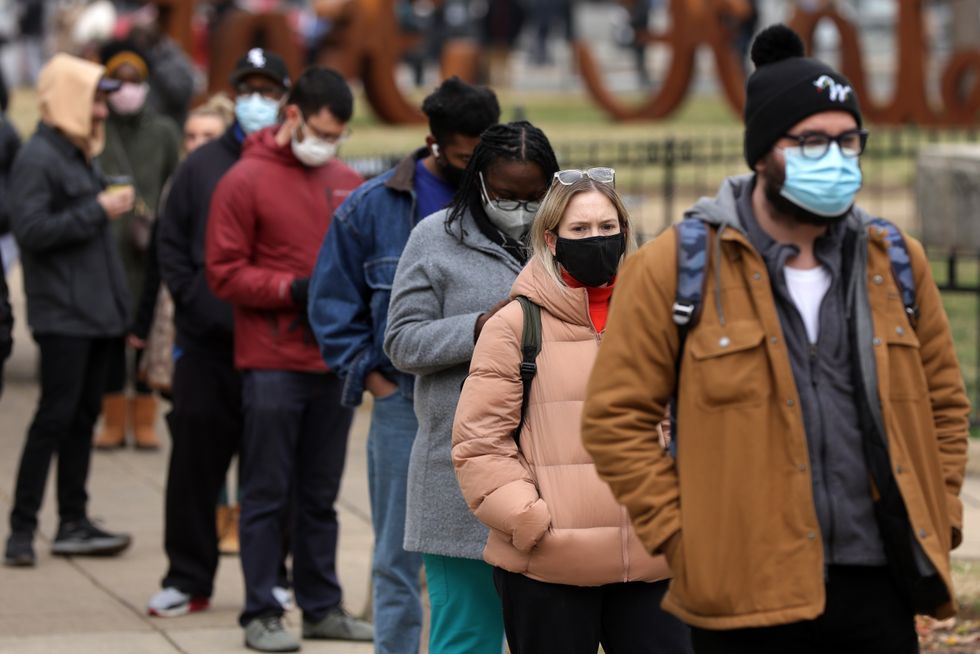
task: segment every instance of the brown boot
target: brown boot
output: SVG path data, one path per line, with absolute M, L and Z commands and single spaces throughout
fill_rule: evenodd
M 102 406 L 102 424 L 94 442 L 94 447 L 101 450 L 113 449 L 125 446 L 126 404 L 126 397 L 123 393 L 104 394 Z
M 240 507 L 237 505 L 233 507 L 219 507 L 219 511 L 223 508 L 228 511 L 224 532 L 219 534 L 219 541 L 218 545 L 219 553 L 223 555 L 238 555 L 240 550 L 239 539 L 239 523 Z
M 155 429 L 157 410 L 157 401 L 154 395 L 147 394 L 138 394 L 132 399 L 131 414 L 135 444 L 138 449 L 155 450 L 160 447 L 160 442 Z

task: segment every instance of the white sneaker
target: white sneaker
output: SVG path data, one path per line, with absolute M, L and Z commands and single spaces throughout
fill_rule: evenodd
M 167 587 L 155 594 L 148 603 L 147 608 L 148 615 L 156 617 L 176 617 L 195 612 L 206 610 L 209 606 L 209 597 L 193 597 L 174 587 Z
M 276 586 L 272 588 L 272 593 L 275 599 L 284 611 L 291 611 L 294 607 L 292 596 L 289 589 L 280 586 Z

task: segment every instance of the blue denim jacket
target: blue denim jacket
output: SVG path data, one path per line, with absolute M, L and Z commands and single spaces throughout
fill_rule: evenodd
M 397 371 L 383 351 L 383 345 L 391 288 L 399 258 L 418 219 L 414 186 L 415 163 L 427 153 L 422 148 L 390 170 L 359 186 L 336 211 L 320 252 L 310 283 L 308 312 L 311 326 L 324 360 L 344 381 L 342 404 L 352 407 L 361 404 L 367 373 L 377 370 L 398 385 L 401 393 L 410 400 L 413 396 L 414 376 Z

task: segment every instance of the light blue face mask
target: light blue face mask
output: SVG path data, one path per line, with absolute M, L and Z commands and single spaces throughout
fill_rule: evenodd
M 857 157 L 844 157 L 838 144 L 833 142 L 823 157 L 816 159 L 804 157 L 799 146 L 783 149 L 786 164 L 785 179 L 781 191 L 781 195 L 796 205 L 818 216 L 829 218 L 837 218 L 846 212 L 853 204 L 855 195 L 862 185 L 862 174 Z
M 258 93 L 245 96 L 241 96 L 236 99 L 235 110 L 236 119 L 246 134 L 250 134 L 261 129 L 275 124 L 278 118 L 279 110 L 279 101 L 267 98 Z

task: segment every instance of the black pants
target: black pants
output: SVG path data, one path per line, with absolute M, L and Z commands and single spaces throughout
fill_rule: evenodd
M 241 400 L 241 377 L 232 360 L 186 353 L 175 364 L 173 388 L 173 408 L 167 418 L 172 441 L 166 492 L 164 540 L 170 568 L 160 584 L 164 587 L 173 586 L 190 595 L 209 597 L 213 592 L 213 583 L 219 561 L 215 513 L 216 502 L 224 487 L 231 460 L 239 452 L 243 427 Z M 282 554 L 278 575 L 278 586 L 289 587 L 285 560 L 290 551 L 289 532 L 284 528 Z
M 152 394 L 152 389 L 139 379 L 138 371 L 144 350 L 134 350 L 132 357 L 128 356 L 130 351 L 124 338 L 112 340 L 106 383 L 106 393 L 121 393 L 125 391 L 127 379 L 132 381 L 136 393 L 141 395 Z
M 40 353 L 41 394 L 38 407 L 27 435 L 17 475 L 14 504 L 10 517 L 11 531 L 33 533 L 37 526 L 37 514 L 41 506 L 52 455 L 57 453 L 57 488 L 59 515 L 62 523 L 86 517 L 87 495 L 86 486 L 90 463 L 93 426 L 99 414 L 110 351 L 110 339 L 56 335 L 34 334 Z
M 688 627 L 661 609 L 660 604 L 669 582 L 645 583 L 641 582 L 615 583 L 597 587 L 581 587 L 540 582 L 519 574 L 494 568 L 494 583 L 503 605 L 503 615 L 508 645 L 512 654 L 595 654 L 601 644 L 606 654 L 685 654 L 692 652 Z
M 239 449 L 243 426 L 241 406 L 241 377 L 230 360 L 185 353 L 176 361 L 173 383 L 173 408 L 167 417 L 172 442 L 166 490 L 165 529 L 165 548 L 169 561 L 169 569 L 162 583 L 163 587 L 172 586 L 193 596 L 211 597 L 218 560 L 215 506 L 232 458 Z
M 306 619 L 317 621 L 341 603 L 342 593 L 336 571 L 336 547 L 339 528 L 334 504 L 339 492 L 353 412 L 341 406 L 342 382 L 336 375 L 269 370 L 249 370 L 244 373 L 243 403 L 245 428 L 242 441 L 240 543 L 240 556 L 246 587 L 246 604 L 239 621 L 243 626 L 256 617 L 283 613 L 271 590 L 277 583 L 286 508 L 293 502 L 293 582 L 296 600 Z
M 783 654 L 790 652 L 797 654 L 863 654 L 874 652 L 893 654 L 913 654 L 919 651 L 912 610 L 901 599 L 886 567 L 831 566 L 828 571 L 826 611 L 818 619 L 772 627 L 718 631 L 692 628 L 692 636 L 696 654 Z

